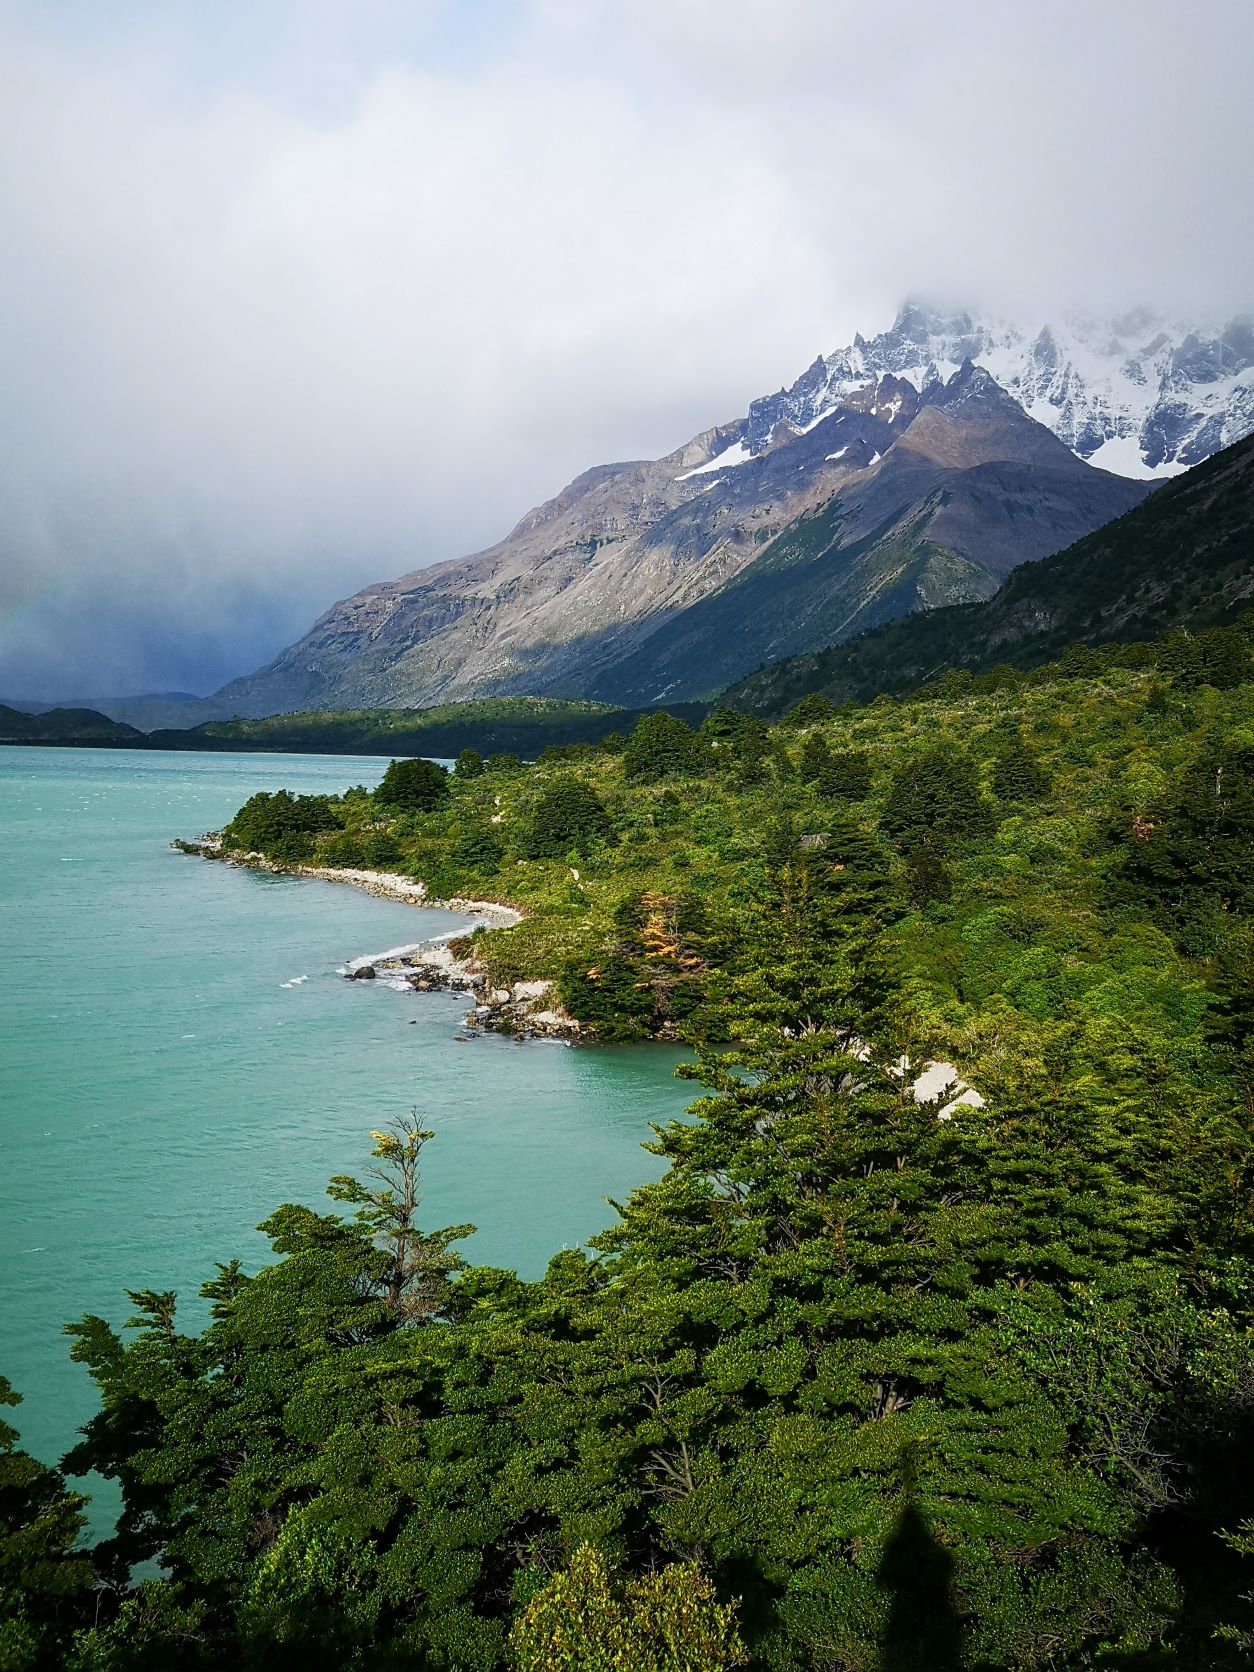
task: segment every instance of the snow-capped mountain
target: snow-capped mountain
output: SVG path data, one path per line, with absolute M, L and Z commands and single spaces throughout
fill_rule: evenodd
M 1027 325 L 963 313 L 943 315 L 912 302 L 903 308 L 891 328 L 867 340 L 858 334 L 851 345 L 819 359 L 789 388 L 752 403 L 745 428 L 743 451 L 754 456 L 767 448 L 781 422 L 804 431 L 887 372 L 907 380 L 921 391 L 931 382 L 947 381 L 967 358 L 984 368 L 1026 411 L 1090 464 L 1127 476 L 1165 478 L 1185 469 L 1254 431 L 1254 318 L 1238 317 L 1219 329 L 1203 330 L 1140 309 L 1113 319 L 1070 318 L 1056 324 Z
M 839 642 L 895 616 L 990 596 L 1014 567 L 1063 549 L 1140 502 L 1156 477 L 1174 475 L 1254 430 L 1254 323 L 1238 320 L 1213 333 L 1171 325 L 1143 312 L 1108 321 L 1026 326 L 906 305 L 890 329 L 819 359 L 793 384 L 659 458 L 596 465 L 525 516 L 488 550 L 375 584 L 336 604 L 266 668 L 226 686 L 185 721 L 315 707 L 414 706 L 481 696 L 524 694 L 593 697 L 630 706 L 708 697 L 763 663 Z
M 263 714 L 309 707 L 413 706 L 487 695 L 578 695 L 633 706 L 710 696 L 761 663 L 834 642 L 900 614 L 989 596 L 1016 564 L 1044 557 L 1139 503 L 1151 485 L 1089 467 L 969 359 L 944 380 L 912 381 L 889 371 L 867 378 L 832 405 L 771 418 L 764 433 L 753 426 L 763 410 L 705 431 L 662 459 L 596 466 L 524 516 L 502 542 L 484 552 L 375 585 L 336 605 L 269 667 L 224 689 L 215 699 L 228 713 Z

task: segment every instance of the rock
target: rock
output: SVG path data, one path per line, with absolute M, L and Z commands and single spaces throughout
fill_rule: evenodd
M 347 978 L 354 981 L 359 980 L 372 980 L 376 978 L 376 971 L 373 964 L 365 964 L 349 972 Z

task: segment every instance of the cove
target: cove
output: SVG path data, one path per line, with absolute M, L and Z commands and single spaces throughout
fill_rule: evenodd
M 471 1221 L 481 1228 L 462 1248 L 468 1259 L 539 1276 L 552 1252 L 581 1243 L 613 1218 L 606 1201 L 659 1174 L 661 1162 L 641 1149 L 651 1125 L 682 1113 L 694 1089 L 672 1077 L 678 1050 L 659 1046 L 576 1048 L 490 1036 L 457 1043 L 464 995 L 399 993 L 380 981 L 348 983 L 337 972 L 348 959 L 446 932 L 460 920 L 330 883 L 245 871 L 171 852 L 170 840 L 220 826 L 255 789 L 331 792 L 379 781 L 382 759 L 0 748 L 0 1230 L 0 1371 L 26 1399 L 11 1415 L 30 1451 L 54 1461 L 95 1406 L 87 1375 L 70 1362 L 62 1325 L 90 1310 L 118 1324 L 132 1312 L 125 1290 L 175 1288 L 186 1327 L 204 1316 L 195 1292 L 217 1262 L 239 1257 L 251 1271 L 269 1254 L 255 1224 L 282 1200 L 328 1209 L 326 1178 L 367 1166 L 371 1129 L 414 1107 L 438 1136 L 427 1152 L 423 1225 Z

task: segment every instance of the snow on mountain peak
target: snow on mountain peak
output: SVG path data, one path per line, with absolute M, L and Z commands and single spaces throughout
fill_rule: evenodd
M 904 305 L 890 329 L 868 339 L 856 334 L 851 345 L 816 360 L 791 387 L 751 404 L 742 437 L 746 452 L 755 456 L 768 448 L 776 426 L 785 420 L 797 431 L 811 428 L 855 393 L 890 373 L 921 392 L 937 382 L 948 384 L 968 360 L 988 373 L 1030 416 L 1050 430 L 1081 458 L 1118 474 L 1144 478 L 1174 475 L 1254 430 L 1254 320 L 1243 316 L 1208 331 L 1137 307 L 1113 318 L 1077 315 L 1032 326 L 963 312 L 945 314 L 912 300 Z

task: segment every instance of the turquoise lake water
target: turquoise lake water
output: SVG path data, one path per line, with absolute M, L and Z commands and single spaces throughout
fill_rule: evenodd
M 398 992 L 378 981 L 347 983 L 337 972 L 346 960 L 444 933 L 460 920 L 337 885 L 243 871 L 171 852 L 169 840 L 218 827 L 257 788 L 327 791 L 379 781 L 382 759 L 1 748 L 0 773 L 0 1370 L 26 1398 L 13 1417 L 29 1450 L 55 1461 L 95 1406 L 89 1378 L 69 1361 L 62 1325 L 90 1310 L 120 1324 L 130 1313 L 124 1290 L 175 1288 L 190 1320 L 200 1321 L 196 1290 L 218 1261 L 238 1256 L 255 1270 L 269 1251 L 255 1224 L 284 1199 L 329 1206 L 320 1192 L 331 1173 L 359 1171 L 369 1159 L 369 1129 L 415 1106 L 439 1135 L 427 1152 L 423 1223 L 475 1222 L 467 1257 L 539 1275 L 553 1251 L 581 1242 L 613 1218 L 605 1197 L 620 1197 L 661 1168 L 641 1147 L 650 1126 L 682 1112 L 694 1088 L 672 1078 L 677 1052 L 662 1047 L 578 1048 L 492 1036 L 456 1043 L 465 996 Z

